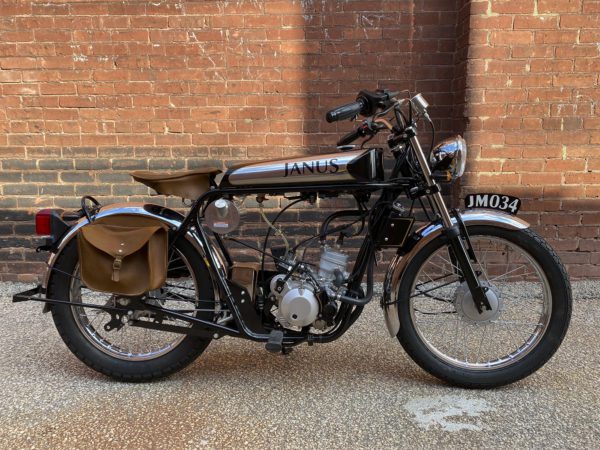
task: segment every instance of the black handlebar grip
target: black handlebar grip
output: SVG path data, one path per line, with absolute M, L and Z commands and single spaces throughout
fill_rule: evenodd
M 346 119 L 351 118 L 361 113 L 364 106 L 364 102 L 360 99 L 356 101 L 342 106 L 341 106 L 329 111 L 326 115 L 327 122 L 331 123 L 337 121 Z
M 350 144 L 356 140 L 357 139 L 363 136 L 363 134 L 360 129 L 359 127 L 351 132 L 342 137 L 337 143 L 337 146 L 342 146 Z

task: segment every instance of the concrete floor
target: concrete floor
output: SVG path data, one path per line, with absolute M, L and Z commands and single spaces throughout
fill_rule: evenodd
M 12 448 L 283 448 L 533 448 L 600 448 L 600 352 L 598 340 L 600 283 L 574 282 L 575 304 L 571 328 L 561 349 L 545 367 L 522 382 L 491 391 L 471 391 L 448 387 L 425 373 L 406 356 L 398 342 L 388 337 L 379 307 L 373 303 L 344 338 L 326 346 L 300 347 L 287 357 L 267 353 L 260 344 L 227 338 L 211 344 L 205 354 L 189 368 L 165 380 L 147 384 L 117 383 L 88 369 L 73 356 L 59 338 L 49 315 L 41 315 L 41 303 L 10 304 L 11 294 L 28 286 L 5 283 L 0 285 L 0 449 Z

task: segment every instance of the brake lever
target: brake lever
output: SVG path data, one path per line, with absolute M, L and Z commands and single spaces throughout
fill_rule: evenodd
M 387 119 L 379 117 L 379 113 L 375 116 L 365 119 L 360 126 L 340 139 L 337 144 L 338 149 L 342 151 L 348 151 L 354 148 L 354 146 L 348 145 L 357 139 L 367 137 L 367 139 L 362 142 L 360 146 L 361 148 L 368 142 L 380 131 L 384 129 L 393 130 L 393 126 Z
M 385 128 L 391 131 L 394 127 L 393 126 L 387 119 L 383 118 L 378 118 L 373 120 L 374 123 L 383 125 L 382 126 L 382 127 L 374 131 L 377 132 L 381 130 L 379 129 L 383 129 Z

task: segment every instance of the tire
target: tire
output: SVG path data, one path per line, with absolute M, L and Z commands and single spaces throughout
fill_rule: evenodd
M 148 381 L 165 377 L 183 369 L 204 352 L 211 340 L 190 335 L 177 334 L 177 344 L 171 349 L 167 349 L 156 358 L 139 360 L 124 359 L 118 355 L 112 355 L 109 348 L 105 349 L 89 336 L 77 318 L 75 307 L 62 304 L 54 304 L 51 309 L 53 320 L 62 339 L 74 355 L 92 369 L 117 380 L 132 382 Z M 54 267 L 56 268 L 48 284 L 47 298 L 66 299 L 73 301 L 71 294 L 72 277 L 66 274 L 74 274 L 78 267 L 78 253 L 76 238 L 67 245 L 59 256 Z M 182 238 L 175 243 L 174 251 L 188 263 L 193 274 L 197 299 L 214 299 L 213 292 L 208 271 L 203 260 L 188 241 Z M 212 321 L 214 313 L 196 312 L 196 317 Z M 152 334 L 153 340 L 157 334 L 164 336 L 163 332 L 154 330 L 141 330 Z M 136 327 L 135 333 L 141 329 Z
M 466 286 L 457 275 L 454 284 L 446 286 L 426 271 L 432 268 L 444 275 L 439 263 L 447 249 L 447 239 L 443 235 L 436 238 L 422 248 L 408 264 L 399 286 L 398 307 L 400 330 L 397 337 L 409 356 L 422 368 L 434 376 L 453 385 L 468 388 L 490 388 L 505 385 L 524 378 L 541 368 L 554 354 L 563 340 L 569 324 L 572 306 L 571 289 L 567 274 L 557 255 L 545 241 L 529 229 L 515 231 L 491 226 L 469 226 L 468 231 L 471 239 L 480 250 L 477 255 L 480 263 L 480 279 L 487 278 L 498 298 L 493 320 L 485 321 L 473 317 L 482 317 L 468 309 L 475 307 Z M 536 322 L 504 320 L 505 315 L 520 312 L 537 318 L 538 307 L 527 306 L 537 298 L 539 290 L 541 298 L 539 317 Z M 505 355 L 499 349 L 496 359 L 485 355 L 494 354 L 493 346 L 515 350 Z M 505 263 L 507 272 L 497 277 L 487 277 L 490 270 L 500 271 Z M 512 260 L 508 249 L 520 249 L 522 255 Z M 479 260 L 485 247 L 485 260 L 492 258 L 492 264 Z M 520 339 L 528 334 L 533 329 L 531 336 L 519 346 Z M 439 294 L 428 292 L 429 286 L 437 287 Z M 509 268 L 522 263 L 524 268 L 514 271 Z M 423 310 L 421 304 L 432 305 L 432 310 Z M 527 281 L 539 276 L 539 282 Z M 527 263 L 535 270 L 529 273 Z M 452 295 L 446 295 L 458 286 Z M 495 330 L 501 330 L 498 334 L 491 334 Z

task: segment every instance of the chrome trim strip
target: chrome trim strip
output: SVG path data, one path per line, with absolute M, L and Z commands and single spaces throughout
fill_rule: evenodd
M 371 167 L 371 172 L 370 176 L 372 180 L 376 179 L 377 173 L 377 152 L 373 151 L 370 153 Z
M 420 228 L 414 234 L 419 236 L 419 240 L 409 253 L 403 256 L 397 255 L 392 261 L 388 269 L 384 283 L 383 300 L 384 317 L 386 325 L 391 337 L 395 337 L 398 333 L 400 329 L 400 323 L 398 314 L 397 295 L 400 282 L 405 269 L 408 264 L 417 253 L 426 245 L 434 239 L 441 235 L 443 227 L 440 223 L 435 224 L 431 223 Z M 507 229 L 518 230 L 529 228 L 530 224 L 520 218 L 503 213 L 487 210 L 471 210 L 460 214 L 465 225 L 489 225 L 496 226 Z M 452 225 L 456 224 L 456 219 L 452 217 Z

